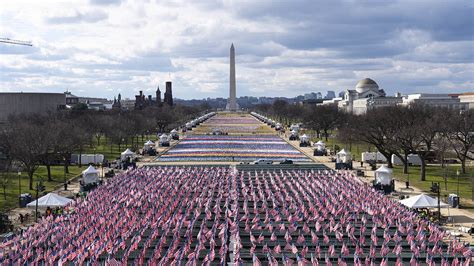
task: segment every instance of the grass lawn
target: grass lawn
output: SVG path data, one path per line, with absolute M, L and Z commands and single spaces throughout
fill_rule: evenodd
M 440 182 L 441 191 L 440 192 L 443 199 L 451 193 L 457 194 L 460 196 L 461 200 L 472 199 L 472 192 L 471 179 L 474 175 L 474 167 L 466 167 L 467 174 L 460 174 L 459 179 L 459 194 L 458 191 L 458 179 L 456 174 L 456 170 L 460 170 L 460 165 L 448 165 L 450 167 L 442 168 L 438 165 L 428 165 L 426 169 L 426 181 L 420 181 L 420 166 L 409 166 L 409 175 L 403 174 L 403 166 L 394 166 L 394 177 L 399 180 L 406 181 L 409 179 L 410 185 L 418 188 L 429 193 L 432 182 Z M 445 173 L 447 177 L 446 182 L 444 178 Z M 472 204 L 468 204 L 469 207 L 474 207 Z M 465 206 L 467 202 L 463 202 Z
M 19 192 L 18 173 L 10 173 L 6 187 L 6 201 L 3 186 L 0 189 L 0 210 L 3 211 L 18 207 L 19 203 L 18 196 L 19 196 Z M 56 186 L 63 185 L 64 177 L 64 166 L 51 166 L 51 172 L 53 181 L 47 182 L 47 171 L 45 166 L 40 166 L 36 172 L 34 178 L 33 177 L 35 187 L 37 182 L 42 176 L 45 189 L 46 193 L 52 191 Z M 21 173 L 21 193 L 30 193 L 34 198 L 37 193 L 33 190 L 28 189 L 29 182 L 27 174 L 24 172 Z M 76 166 L 69 166 L 69 174 L 65 175 L 68 180 L 80 174 L 86 167 L 84 166 L 80 168 Z M 0 181 L 3 181 L 4 175 L 6 173 L 0 173 Z
M 306 134 L 311 134 L 311 141 L 315 143 L 316 142 L 320 140 L 321 140 L 326 144 L 326 148 L 331 150 L 332 151 L 334 150 L 334 146 L 337 145 L 341 149 L 347 149 L 345 150 L 351 152 L 353 158 L 356 160 L 360 161 L 361 159 L 361 153 L 364 152 L 369 151 L 369 147 L 370 147 L 370 151 L 373 152 L 377 150 L 371 145 L 364 143 L 355 143 L 349 144 L 332 137 L 329 137 L 327 141 L 326 141 L 324 137 L 317 139 L 319 138 L 313 137 L 316 136 L 316 132 L 310 131 L 312 130 L 308 130 L 307 129 Z
M 121 153 L 128 148 L 132 149 L 131 141 L 132 140 L 128 139 L 127 144 L 122 144 L 119 150 L 119 145 L 115 144 L 110 144 L 105 136 L 100 139 L 100 143 L 101 144 L 97 145 L 97 140 L 93 138 L 92 146 L 85 147 L 82 154 L 103 154 L 108 161 L 112 161 L 119 157 Z M 138 148 L 142 148 L 144 143 L 148 140 L 156 141 L 157 139 L 156 135 L 148 135 L 144 137 L 143 143 L 141 137 L 138 138 Z M 135 146 L 136 139 L 135 137 L 134 144 Z
M 410 185 L 418 188 L 429 193 L 432 182 L 440 182 L 442 199 L 443 198 L 451 193 L 457 194 L 460 196 L 463 206 L 474 208 L 472 201 L 468 202 L 464 201 L 472 199 L 472 190 L 471 177 L 474 176 L 474 167 L 470 166 L 467 167 L 467 174 L 461 174 L 459 180 L 459 194 L 458 191 L 458 180 L 456 175 L 456 171 L 461 169 L 461 165 L 450 165 L 446 168 L 442 168 L 438 165 L 428 165 L 426 171 L 426 181 L 420 181 L 420 166 L 409 166 L 409 175 L 403 174 L 403 166 L 394 166 L 394 176 L 395 178 L 404 182 L 410 179 Z M 348 144 L 334 138 L 329 138 L 327 142 L 323 139 L 327 148 L 332 149 L 334 145 L 338 145 L 341 148 L 350 149 L 353 158 L 360 161 L 361 157 L 361 153 L 369 150 L 369 145 L 364 143 L 352 144 L 352 147 Z M 376 151 L 376 147 L 371 147 L 371 152 Z M 312 141 L 319 141 L 315 137 Z M 445 183 L 444 176 L 448 176 Z

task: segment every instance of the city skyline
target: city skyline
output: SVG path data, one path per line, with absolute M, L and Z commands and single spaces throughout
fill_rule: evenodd
M 278 2 L 262 1 L 257 2 L 207 1 L 191 5 L 184 2 L 173 2 L 101 0 L 81 1 L 19 1 L 2 3 L 0 14 L 0 37 L 32 41 L 33 47 L 0 44 L 0 92 L 28 91 L 37 92 L 63 92 L 68 90 L 77 95 L 110 98 L 119 93 L 125 98 L 131 98 L 141 90 L 146 94 L 153 94 L 157 86 L 164 87 L 166 80 L 172 80 L 174 97 L 184 99 L 228 97 L 228 47 L 232 42 L 238 46 L 236 65 L 238 84 L 237 97 L 250 96 L 293 97 L 311 92 L 340 91 L 354 88 L 358 80 L 368 77 L 372 78 L 390 95 L 396 93 L 453 93 L 474 91 L 473 5 L 470 1 L 428 2 L 393 1 L 385 2 L 371 1 L 359 2 L 345 1 L 328 3 L 309 1 Z

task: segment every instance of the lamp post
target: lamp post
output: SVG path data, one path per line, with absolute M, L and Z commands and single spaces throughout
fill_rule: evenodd
M 409 187 L 410 181 L 409 177 L 410 179 L 409 173 L 408 171 L 407 175 L 407 179 L 406 186 L 407 190 Z
M 438 223 L 439 225 L 441 220 L 440 207 L 440 182 L 436 183 L 438 184 L 437 189 L 437 194 L 438 200 L 437 198 L 438 210 Z
M 21 173 L 22 172 L 18 171 L 18 177 L 19 193 L 19 202 L 21 208 Z
M 36 190 L 36 198 L 35 215 L 35 222 L 37 222 L 38 216 L 38 206 L 39 192 L 42 191 L 40 192 L 44 191 L 43 180 L 40 176 L 40 178 L 38 182 L 37 181 Z
M 473 195 L 471 195 L 473 202 L 474 200 L 474 180 L 473 171 L 471 171 L 471 194 Z M 474 162 L 471 161 L 471 165 L 474 165 Z
M 459 197 L 459 187 L 460 179 L 459 181 L 460 177 L 460 173 L 459 168 L 456 172 L 457 178 L 457 194 Z
M 66 173 L 66 157 L 62 158 L 64 159 L 64 164 L 65 162 L 64 169 L 64 181 L 63 186 L 64 184 L 64 190 L 67 191 L 67 183 L 66 178 L 67 180 Z
M 101 177 L 100 181 L 101 179 L 101 184 L 103 181 L 104 174 L 103 169 L 103 165 L 104 164 L 100 163 L 101 171 L 100 179 Z

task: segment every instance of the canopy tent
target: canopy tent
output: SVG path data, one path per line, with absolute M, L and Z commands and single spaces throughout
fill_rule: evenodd
M 148 141 L 144 143 L 144 150 L 148 150 L 152 148 L 155 144 L 153 141 L 149 140 Z
M 325 149 L 325 143 L 323 141 L 319 140 L 316 144 L 315 142 L 316 149 L 319 151 L 324 151 Z
M 296 136 L 298 132 L 295 130 L 291 130 L 290 134 L 291 132 L 291 135 Z
M 309 137 L 305 134 L 303 134 L 300 138 L 301 142 L 309 142 Z
M 27 204 L 27 207 L 35 208 L 36 206 L 36 202 L 38 202 L 38 207 L 40 208 L 53 207 L 62 207 L 66 205 L 71 202 L 72 202 L 72 200 L 58 195 L 54 193 L 48 193 L 48 194 L 38 199 Z
M 393 173 L 392 169 L 389 168 L 384 165 L 380 166 L 375 172 L 376 183 L 378 183 L 384 185 L 390 185 L 393 178 Z
M 421 194 L 416 196 L 415 196 L 402 200 L 398 201 L 402 204 L 410 208 L 415 208 L 413 209 L 420 208 L 437 208 L 438 206 L 438 199 L 436 198 L 431 197 L 425 194 Z M 445 203 L 440 201 L 440 207 L 445 208 L 445 207 L 449 207 L 449 205 Z
M 127 148 L 124 152 L 121 153 L 121 159 L 123 160 L 127 158 L 130 158 L 134 156 L 134 154 L 131 150 Z
M 351 160 L 351 154 L 344 149 L 343 149 L 337 153 L 336 156 L 336 162 L 341 163 L 349 163 Z
M 91 164 L 87 169 L 82 172 L 82 180 L 84 184 L 97 183 L 99 180 L 99 171 L 95 169 Z
M 171 130 L 170 133 L 171 135 L 175 135 L 178 134 L 178 131 L 175 129 Z
M 146 141 L 144 145 L 146 146 L 150 146 L 154 145 L 154 142 L 150 140 L 147 141 L 147 143 Z
M 164 134 L 162 134 L 159 139 L 160 144 L 161 143 L 165 143 L 169 142 L 169 138 L 168 135 Z

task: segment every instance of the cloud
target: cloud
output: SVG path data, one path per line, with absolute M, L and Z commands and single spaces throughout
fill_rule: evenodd
M 123 1 L 121 0 L 90 0 L 90 3 L 96 5 L 116 5 L 121 3 Z
M 64 24 L 85 23 L 93 23 L 101 21 L 107 19 L 108 15 L 105 12 L 101 11 L 90 11 L 86 12 L 74 11 L 72 14 L 68 15 L 63 15 L 50 17 L 45 20 L 50 24 Z
M 390 94 L 397 92 L 457 92 L 461 90 L 473 90 L 474 64 L 474 22 L 472 1 L 454 0 L 450 1 L 400 0 L 378 1 L 314 1 L 306 0 L 284 1 L 231 1 L 209 0 L 192 3 L 188 1 L 156 1 L 142 0 L 126 1 L 98 0 L 84 1 L 76 0 L 56 2 L 52 0 L 32 1 L 27 5 L 20 0 L 6 4 L 0 11 L 0 31 L 14 39 L 32 40 L 34 47 L 0 45 L 1 90 L 16 88 L 42 90 L 72 89 L 85 95 L 111 98 L 119 90 L 124 97 L 132 98 L 135 91 L 155 88 L 171 78 L 175 97 L 187 98 L 228 97 L 229 48 L 232 41 L 236 48 L 237 94 L 259 96 L 294 96 L 312 91 L 340 90 L 353 88 L 360 78 L 371 77 Z

